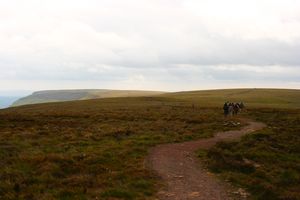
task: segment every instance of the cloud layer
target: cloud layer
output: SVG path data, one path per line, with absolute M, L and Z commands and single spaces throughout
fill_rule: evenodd
M 181 90 L 228 87 L 283 87 L 300 88 L 300 2 L 296 0 L 230 0 L 226 1 L 216 0 L 88 0 L 54 0 L 50 1 L 34 0 L 14 0 L 8 1 L 0 0 L 0 89 L 25 89 L 29 90 L 69 88 L 109 88 L 132 89 Z

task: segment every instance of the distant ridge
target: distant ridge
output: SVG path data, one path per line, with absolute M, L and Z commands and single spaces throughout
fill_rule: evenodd
M 200 105 L 207 106 L 222 106 L 226 101 L 237 102 L 243 101 L 246 105 L 246 107 L 256 107 L 289 108 L 300 108 L 300 89 L 279 89 L 257 88 L 244 88 L 242 89 L 227 89 L 207 90 L 189 91 L 169 93 L 163 95 L 164 97 L 175 98 L 179 100 L 191 101 Z
M 35 92 L 28 96 L 19 99 L 12 104 L 12 107 L 31 104 L 35 104 L 53 102 L 58 102 L 69 101 L 80 100 L 95 99 L 101 98 L 124 97 L 134 97 L 149 96 L 163 94 L 166 92 L 156 91 L 150 91 L 128 90 L 119 90 L 97 89 L 81 89 L 79 90 L 49 90 L 39 91 Z

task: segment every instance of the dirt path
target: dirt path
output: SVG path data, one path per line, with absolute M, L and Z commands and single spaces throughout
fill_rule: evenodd
M 181 143 L 160 145 L 152 149 L 147 160 L 148 166 L 158 173 L 167 185 L 165 189 L 157 194 L 159 199 L 164 200 L 225 200 L 232 199 L 232 188 L 227 184 L 222 182 L 216 177 L 203 168 L 200 163 L 195 154 L 195 151 L 199 149 L 207 149 L 213 146 L 219 141 L 224 141 L 238 139 L 244 135 L 263 128 L 266 126 L 262 123 L 246 120 L 248 125 L 238 131 L 234 131 L 220 132 L 215 134 L 215 137 L 207 139 L 202 139 L 195 141 Z

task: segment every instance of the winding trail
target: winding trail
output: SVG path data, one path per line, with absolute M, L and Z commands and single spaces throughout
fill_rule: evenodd
M 234 131 L 218 132 L 211 138 L 188 142 L 180 143 L 159 145 L 150 150 L 150 153 L 146 161 L 149 167 L 157 173 L 163 180 L 167 184 L 165 188 L 157 194 L 158 199 L 165 200 L 227 200 L 232 199 L 232 189 L 229 184 L 221 181 L 215 176 L 202 167 L 201 168 L 201 163 L 195 154 L 195 151 L 199 149 L 207 149 L 213 146 L 218 142 L 238 139 L 244 135 L 264 128 L 266 125 L 262 123 L 243 119 L 248 125 L 239 130 Z

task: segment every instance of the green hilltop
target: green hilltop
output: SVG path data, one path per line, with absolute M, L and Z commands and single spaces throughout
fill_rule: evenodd
M 47 103 L 52 102 L 58 102 L 69 101 L 80 100 L 95 99 L 101 98 L 124 97 L 130 97 L 149 96 L 154 95 L 161 94 L 164 92 L 154 91 L 149 91 L 127 90 L 117 90 L 95 89 L 85 89 L 83 90 L 53 90 L 37 91 L 30 95 L 20 99 L 16 101 L 12 104 L 12 107 L 31 104 Z
M 205 107 L 211 107 L 218 106 L 222 105 L 225 101 L 238 102 L 242 101 L 247 104 L 248 107 L 257 107 L 280 108 L 300 108 L 300 90 L 292 89 L 259 89 L 253 88 L 251 89 L 229 89 L 213 90 L 191 91 L 171 93 L 164 94 L 163 96 L 180 100 L 186 101 L 190 101 Z
M 213 107 L 222 105 L 225 101 L 238 102 L 242 101 L 249 107 L 287 108 L 300 108 L 300 90 L 292 89 L 262 89 L 251 88 L 247 89 L 231 89 L 209 90 L 174 92 L 149 91 L 127 90 L 114 90 L 96 89 L 74 90 L 53 90 L 39 91 L 13 102 L 12 107 L 31 104 L 35 104 L 55 102 L 74 101 L 78 100 L 101 99 L 107 98 L 128 97 L 143 97 L 156 96 L 156 97 L 172 99 L 179 101 L 191 102 L 196 105 L 204 107 Z

